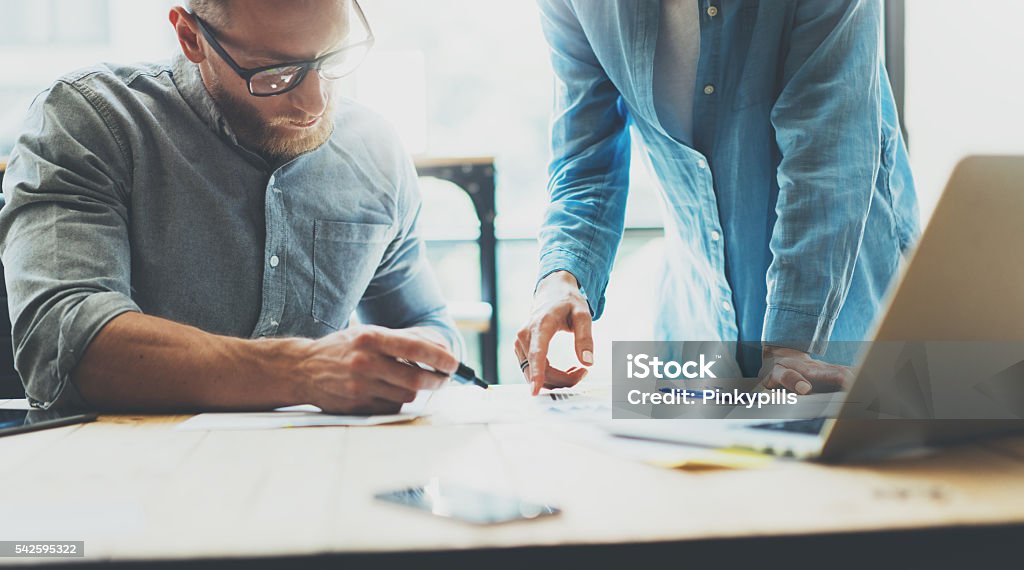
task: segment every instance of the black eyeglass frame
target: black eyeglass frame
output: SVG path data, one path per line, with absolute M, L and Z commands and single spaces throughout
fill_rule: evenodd
M 325 61 L 339 54 L 354 48 L 366 47 L 367 51 L 374 45 L 375 38 L 361 7 L 357 0 L 352 0 L 355 10 L 367 32 L 367 38 L 358 42 L 340 48 L 311 60 L 285 62 L 253 68 L 245 68 L 239 65 L 219 42 L 204 21 L 190 9 L 185 11 L 193 17 L 202 34 L 209 44 L 239 77 L 246 81 L 248 89 L 250 95 L 256 97 L 271 97 L 284 94 L 298 87 L 306 77 L 312 68 L 318 72 Z M 252 78 L 261 73 L 283 67 L 297 67 L 301 68 L 298 79 L 280 91 L 269 93 L 255 93 L 253 89 Z

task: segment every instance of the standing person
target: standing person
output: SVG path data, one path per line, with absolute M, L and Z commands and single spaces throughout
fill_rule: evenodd
M 664 204 L 665 260 L 655 334 L 658 339 L 757 342 L 757 351 L 736 354 L 745 376 L 762 371 L 769 386 L 781 386 L 799 393 L 837 389 L 849 370 L 823 361 L 831 340 L 864 340 L 902 257 L 918 234 L 916 195 L 891 90 L 881 59 L 881 0 L 782 0 L 767 2 L 728 0 L 538 0 L 557 82 L 549 184 L 550 202 L 541 234 L 540 271 L 531 315 L 517 336 L 515 350 L 535 394 L 543 386 L 569 386 L 581 381 L 594 359 L 591 319 L 602 316 L 606 286 L 623 230 L 633 126 L 660 182 Z M 550 366 L 546 353 L 553 334 L 565 330 L 574 333 L 576 354 L 584 367 L 563 371 Z

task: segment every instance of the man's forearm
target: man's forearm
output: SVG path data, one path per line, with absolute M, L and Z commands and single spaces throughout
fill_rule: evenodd
M 73 379 L 85 401 L 96 408 L 146 411 L 203 410 L 259 410 L 301 403 L 300 388 L 295 372 L 302 346 L 312 341 L 301 339 L 242 339 L 215 335 L 193 327 L 138 313 L 125 313 L 110 321 L 93 339 L 74 372 Z

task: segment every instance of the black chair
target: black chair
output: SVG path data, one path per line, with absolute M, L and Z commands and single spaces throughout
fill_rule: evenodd
M 490 305 L 489 323 L 480 335 L 482 370 L 482 376 L 487 382 L 495 383 L 499 382 L 498 361 L 499 314 L 497 271 L 497 243 L 495 229 L 496 207 L 496 172 L 494 160 L 491 156 L 470 158 L 420 158 L 415 162 L 419 176 L 436 178 L 450 182 L 468 194 L 480 223 L 480 233 L 477 240 L 480 254 L 481 301 Z
M 0 399 L 19 398 L 25 398 L 24 389 L 20 378 L 14 367 L 11 323 L 9 313 L 3 267 L 0 262 Z M 0 183 L 2 183 L 4 171 L 4 162 L 0 158 Z M 0 209 L 4 204 L 4 198 L 0 194 Z

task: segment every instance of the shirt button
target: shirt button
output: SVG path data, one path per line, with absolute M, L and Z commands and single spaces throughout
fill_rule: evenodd
M 710 235 L 711 240 L 715 242 L 719 241 L 720 237 L 720 233 L 716 231 L 712 231 Z
M 708 16 L 713 17 L 717 16 L 718 12 L 718 8 L 713 5 L 708 7 L 707 12 Z
M 715 91 L 715 87 L 711 84 L 709 84 L 704 87 L 703 92 L 707 95 L 712 95 Z
M 700 169 L 704 169 L 708 166 L 707 165 L 706 161 L 703 159 L 699 159 L 697 163 L 698 168 Z
M 269 260 L 269 263 L 272 268 L 276 268 L 278 266 L 279 262 L 279 257 L 275 255 L 272 255 Z
M 725 311 L 731 311 L 732 309 L 731 303 L 727 301 L 723 301 L 722 306 Z

